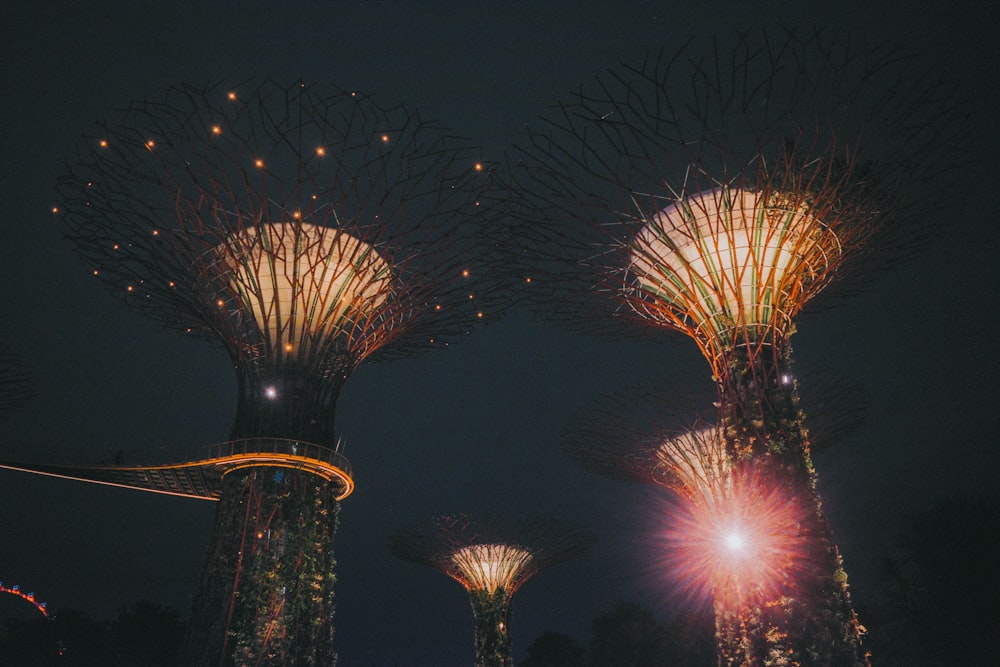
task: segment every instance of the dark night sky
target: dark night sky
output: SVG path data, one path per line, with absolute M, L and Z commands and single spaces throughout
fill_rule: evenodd
M 56 179 L 79 136 L 135 98 L 159 96 L 171 83 L 237 81 L 253 76 L 326 81 L 371 92 L 387 103 L 398 101 L 482 142 L 486 159 L 499 159 L 522 125 L 592 73 L 697 35 L 768 26 L 851 28 L 938 58 L 972 91 L 975 153 L 966 158 L 968 193 L 958 200 L 952 225 L 929 249 L 895 272 L 876 278 L 868 292 L 802 323 L 794 340 L 800 364 L 832 365 L 864 385 L 872 406 L 869 422 L 851 437 L 817 456 L 822 495 L 861 603 L 888 534 L 906 510 L 937 495 L 961 491 L 994 493 L 1000 375 L 995 327 L 998 226 L 996 203 L 998 133 L 995 120 L 1000 64 L 993 3 L 795 2 L 746 2 L 489 2 L 75 3 L 5 2 L 0 9 L 0 122 L 4 243 L 0 251 L 4 336 L 37 377 L 39 398 L 0 429 L 4 454 L 35 448 L 119 449 L 168 458 L 227 437 L 235 404 L 235 378 L 222 349 L 182 338 L 131 312 L 91 281 L 50 215 Z M 709 386 L 707 367 L 690 341 L 652 345 L 589 339 L 517 311 L 447 351 L 361 368 L 352 376 L 338 406 L 338 419 L 356 475 L 357 491 L 344 503 L 338 536 L 337 643 L 342 665 L 449 667 L 472 663 L 472 615 L 460 586 L 433 570 L 395 560 L 384 547 L 386 537 L 398 528 L 449 512 L 548 513 L 582 521 L 601 539 L 591 554 L 538 575 L 516 595 L 512 627 L 517 657 L 539 633 L 550 628 L 587 639 L 590 619 L 621 599 L 636 599 L 668 617 L 670 588 L 650 535 L 659 518 L 658 493 L 587 474 L 556 448 L 560 433 L 589 402 L 641 379 L 694 390 Z M 209 536 L 215 504 L 5 472 L 0 475 L 0 580 L 34 590 L 53 607 L 74 607 L 102 617 L 143 597 L 172 606 L 186 615 Z

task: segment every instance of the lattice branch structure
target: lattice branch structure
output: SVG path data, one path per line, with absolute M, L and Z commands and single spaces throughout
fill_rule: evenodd
M 0 351 L 0 423 L 6 421 L 20 410 L 36 396 L 37 389 L 35 380 L 25 363 L 18 355 L 10 351 Z
M 85 140 L 69 174 L 60 181 L 62 224 L 99 280 L 131 306 L 172 327 L 223 343 L 240 375 L 240 429 L 255 435 L 273 418 L 286 430 L 292 420 L 304 440 L 329 445 L 332 439 L 332 406 L 347 374 L 366 358 L 407 354 L 458 340 L 484 317 L 486 267 L 478 230 L 486 215 L 477 202 L 490 177 L 470 144 L 401 107 L 383 109 L 365 94 L 299 83 L 285 89 L 265 80 L 233 91 L 175 88 L 161 101 L 135 104 L 117 126 L 102 125 L 97 134 Z M 285 414 L 276 408 L 292 392 L 302 414 Z
M 512 595 L 530 578 L 543 569 L 579 556 L 592 545 L 594 538 L 590 532 L 577 526 L 551 518 L 539 518 L 513 522 L 494 517 L 476 520 L 466 515 L 436 517 L 429 526 L 396 532 L 389 540 L 390 551 L 399 558 L 433 567 L 453 578 L 468 591 L 476 624 L 475 643 L 477 667 L 513 667 L 509 626 Z
M 794 318 L 830 285 L 854 285 L 916 245 L 916 240 L 932 231 L 947 202 L 941 190 L 957 170 L 950 150 L 960 141 L 954 88 L 929 71 L 912 72 L 916 64 L 887 45 L 866 45 L 841 34 L 771 35 L 765 33 L 689 44 L 598 75 L 528 128 L 510 160 L 512 215 L 524 222 L 511 236 L 521 240 L 523 293 L 544 311 L 571 320 L 582 328 L 607 330 L 614 322 L 682 332 L 695 340 L 718 378 L 728 373 L 734 348 L 751 357 L 774 354 L 794 331 Z
M 609 477 L 661 486 L 671 492 L 671 501 L 663 517 L 665 568 L 678 593 L 697 605 L 710 600 L 714 610 L 719 664 L 754 664 L 761 651 L 775 649 L 786 629 L 758 610 L 776 605 L 784 597 L 786 582 L 810 579 L 823 557 L 816 554 L 808 503 L 780 483 L 756 473 L 755 467 L 732 456 L 726 435 L 714 410 L 706 411 L 699 418 L 683 417 L 683 413 L 697 414 L 683 396 L 666 397 L 662 387 L 646 387 L 605 398 L 585 411 L 575 425 L 564 433 L 561 447 L 588 470 Z
M 801 510 L 817 561 L 811 576 L 789 584 L 786 603 L 760 612 L 775 617 L 781 641 L 754 647 L 748 664 L 764 664 L 773 649 L 801 662 L 816 654 L 837 664 L 866 665 L 841 563 L 821 509 L 807 435 L 794 384 L 784 381 L 791 368 L 790 340 L 796 319 L 821 291 L 880 268 L 931 229 L 948 205 L 941 188 L 955 177 L 961 129 L 954 87 L 885 46 L 860 43 L 847 36 L 821 32 L 813 35 L 738 35 L 730 42 L 692 43 L 595 77 L 529 129 L 511 161 L 512 214 L 523 222 L 510 237 L 521 240 L 525 293 L 545 310 L 590 328 L 611 329 L 618 323 L 636 323 L 646 330 L 682 332 L 693 339 L 708 362 L 717 385 L 728 454 L 744 470 L 789 490 Z M 733 655 L 722 664 L 742 664 Z
M 681 496 L 698 495 L 695 478 L 708 475 L 695 471 L 708 467 L 719 480 L 727 475 L 733 464 L 722 427 L 723 406 L 718 403 L 710 406 L 676 387 L 665 387 L 662 382 L 648 382 L 601 398 L 581 411 L 561 436 L 560 447 L 568 456 L 591 472 L 613 479 L 658 485 Z M 862 386 L 825 367 L 794 376 L 786 374 L 784 384 L 806 383 L 811 389 L 808 402 L 809 442 L 811 448 L 831 448 L 857 431 L 867 418 L 870 409 Z
M 352 370 L 364 361 L 410 354 L 456 342 L 493 314 L 481 229 L 488 221 L 480 196 L 492 186 L 490 173 L 472 144 L 401 106 L 383 107 L 367 94 L 300 82 L 286 87 L 266 80 L 244 82 L 232 88 L 175 86 L 160 100 L 134 103 L 117 123 L 103 124 L 81 144 L 58 188 L 63 200 L 54 212 L 96 278 L 135 309 L 170 327 L 223 344 L 237 372 L 239 395 L 231 442 L 255 442 L 246 451 L 280 450 L 284 459 L 243 457 L 241 466 L 224 470 L 215 536 L 191 618 L 185 664 L 330 664 L 333 660 L 333 540 L 341 499 L 354 489 L 349 464 L 338 459 L 336 475 L 318 474 L 328 467 L 294 465 L 293 447 L 338 450 L 334 424 L 337 396 Z

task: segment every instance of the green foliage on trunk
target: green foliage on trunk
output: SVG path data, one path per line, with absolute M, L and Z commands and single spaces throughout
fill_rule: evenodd
M 331 666 L 337 661 L 332 644 L 333 631 L 335 564 L 333 544 L 340 508 L 330 483 L 315 475 L 284 468 L 255 467 L 226 475 L 213 542 L 194 610 L 184 653 L 187 665 L 204 665 Z
M 720 380 L 723 425 L 729 451 L 741 465 L 739 474 L 751 475 L 782 491 L 797 513 L 798 562 L 793 571 L 793 581 L 783 582 L 778 592 L 755 591 L 748 601 L 730 609 L 725 602 L 716 601 L 717 635 L 721 666 L 772 666 L 813 665 L 827 667 L 863 667 L 869 664 L 860 637 L 862 630 L 852 606 L 842 561 L 823 513 L 811 457 L 809 439 L 791 371 L 791 349 L 786 344 L 777 349 L 765 348 L 752 355 L 745 350 L 734 350 L 729 374 Z
M 498 589 L 492 594 L 484 590 L 471 590 L 469 594 L 476 625 L 475 639 L 476 659 L 476 667 L 513 667 L 511 640 L 509 632 L 509 617 L 511 596 L 503 589 Z

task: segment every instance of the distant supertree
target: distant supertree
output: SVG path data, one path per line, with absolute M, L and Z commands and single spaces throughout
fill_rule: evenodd
M 475 647 L 477 667 L 513 667 L 509 626 L 512 595 L 532 576 L 543 569 L 578 556 L 592 544 L 593 536 L 584 529 L 549 518 L 534 519 L 513 523 L 494 518 L 477 521 L 465 515 L 438 517 L 427 527 L 396 532 L 389 540 L 389 548 L 397 557 L 434 567 L 459 582 L 468 592 L 475 619 Z
M 782 582 L 810 572 L 808 544 L 798 529 L 804 511 L 779 485 L 763 478 L 730 455 L 723 429 L 712 419 L 715 412 L 691 408 L 691 397 L 682 397 L 659 386 L 640 386 L 618 395 L 605 397 L 586 409 L 562 438 L 561 447 L 588 470 L 612 478 L 658 485 L 672 492 L 664 543 L 670 576 L 691 599 L 711 599 L 714 608 L 720 658 L 741 653 L 744 642 L 763 643 L 767 629 L 749 616 L 758 601 L 769 599 L 780 591 Z M 844 380 L 819 386 L 824 410 L 817 421 L 830 430 L 818 438 L 825 443 L 843 436 L 858 424 L 858 397 Z M 692 417 L 700 412 L 707 416 Z
M 173 87 L 161 100 L 134 103 L 120 121 L 86 138 L 60 185 L 62 224 L 97 278 L 133 307 L 172 327 L 222 343 L 237 370 L 239 394 L 229 450 L 238 464 L 225 471 L 215 534 L 189 625 L 185 664 L 332 665 L 334 556 L 332 546 L 341 500 L 354 488 L 349 464 L 339 453 L 334 424 L 336 398 L 351 371 L 365 360 L 449 345 L 484 316 L 478 285 L 485 271 L 477 235 L 478 197 L 487 176 L 470 144 L 401 107 L 381 108 L 367 94 L 299 83 L 285 87 L 266 80 L 227 88 Z
M 752 613 L 774 628 L 765 647 L 723 657 L 723 664 L 867 664 L 839 556 L 819 503 L 809 445 L 790 369 L 794 319 L 819 292 L 861 268 L 878 269 L 923 231 L 944 204 L 933 183 L 952 162 L 939 160 L 955 139 L 953 89 L 887 47 L 858 43 L 844 36 L 819 33 L 805 38 L 795 35 L 738 36 L 730 50 L 713 40 L 705 53 L 695 43 L 604 74 L 582 87 L 528 132 L 512 160 L 516 214 L 525 224 L 515 230 L 527 261 L 523 279 L 549 312 L 566 314 L 589 329 L 623 321 L 691 336 L 708 361 L 718 389 L 727 454 L 742 472 L 781 486 L 805 509 L 801 528 L 816 566 Z M 605 316 L 595 315 L 593 304 L 603 304 Z

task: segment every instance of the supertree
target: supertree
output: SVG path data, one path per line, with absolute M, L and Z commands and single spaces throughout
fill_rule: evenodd
M 840 34 L 738 36 L 729 47 L 714 39 L 705 51 L 695 42 L 598 76 L 529 129 L 512 159 L 515 213 L 523 222 L 513 236 L 529 261 L 523 278 L 550 313 L 567 315 L 589 328 L 636 322 L 641 328 L 681 332 L 692 338 L 708 361 L 718 392 L 727 455 L 739 472 L 781 487 L 804 511 L 800 527 L 813 566 L 747 613 L 759 620 L 766 645 L 723 656 L 722 664 L 775 664 L 860 665 L 868 663 L 849 598 L 842 562 L 823 514 L 791 365 L 790 341 L 798 314 L 829 284 L 862 275 L 853 269 L 880 269 L 925 230 L 944 204 L 933 180 L 948 173 L 947 151 L 956 137 L 953 89 L 886 46 L 860 43 Z
M 183 664 L 332 665 L 334 556 L 332 547 L 341 501 L 354 487 L 349 463 L 339 454 L 334 422 L 336 399 L 351 371 L 363 361 L 445 346 L 467 333 L 484 315 L 478 288 L 484 269 L 477 231 L 483 210 L 477 199 L 489 176 L 469 143 L 401 106 L 381 107 L 367 94 L 324 86 L 249 80 L 233 88 L 175 86 L 160 100 L 133 103 L 117 123 L 100 125 L 96 134 L 85 138 L 60 185 L 62 225 L 96 277 L 131 306 L 175 329 L 222 343 L 238 374 L 238 400 L 227 461 L 215 531 L 191 616 Z
M 691 398 L 655 385 L 641 385 L 619 395 L 608 396 L 586 409 L 562 437 L 561 447 L 588 470 L 612 478 L 657 485 L 670 492 L 662 543 L 666 553 L 664 560 L 678 588 L 692 602 L 711 599 L 715 617 L 719 658 L 741 654 L 743 642 L 762 643 L 761 628 L 751 615 L 756 601 L 768 599 L 788 580 L 809 572 L 808 547 L 797 526 L 803 519 L 803 509 L 778 485 L 747 470 L 728 453 L 726 440 L 713 411 L 695 408 Z M 858 396 L 851 385 L 840 379 L 820 386 L 822 410 L 817 421 L 826 429 L 817 439 L 826 445 L 856 428 L 863 410 Z
M 593 544 L 593 535 L 584 529 L 552 518 L 527 519 L 514 522 L 492 517 L 477 521 L 465 514 L 435 518 L 429 526 L 399 531 L 389 539 L 389 550 L 399 558 L 424 564 L 437 569 L 459 582 L 468 592 L 475 620 L 475 651 L 477 667 L 513 667 L 509 627 L 512 596 L 530 578 L 543 569 L 578 556 Z

